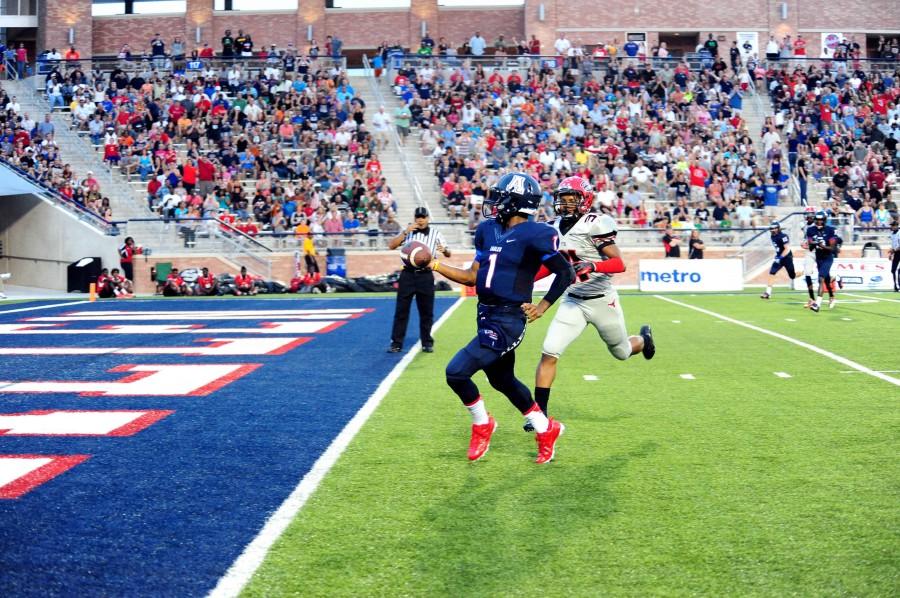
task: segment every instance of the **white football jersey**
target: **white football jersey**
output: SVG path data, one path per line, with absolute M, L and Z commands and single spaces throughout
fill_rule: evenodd
M 617 231 L 615 220 L 607 214 L 588 213 L 579 218 L 575 225 L 564 234 L 560 230 L 561 218 L 555 219 L 552 224 L 559 234 L 559 250 L 569 262 L 586 261 L 599 261 L 605 259 L 592 241 L 592 237 L 608 235 Z M 585 277 L 580 277 L 567 289 L 579 295 L 586 296 L 602 294 L 612 291 L 611 274 L 593 272 Z

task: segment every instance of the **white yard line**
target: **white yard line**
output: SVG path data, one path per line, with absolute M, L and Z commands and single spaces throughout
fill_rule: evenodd
M 0 311 L 0 314 L 4 314 L 24 312 L 38 310 L 48 309 L 89 303 L 86 299 L 80 301 L 70 302 L 23 308 Z
M 774 376 L 775 375 L 780 378 L 790 378 L 793 377 L 789 374 L 785 372 L 774 372 Z
M 260 531 L 219 581 L 217 585 L 209 594 L 209 598 L 235 597 L 239 595 L 263 561 L 271 547 L 287 528 L 353 439 L 421 349 L 418 342 L 397 364 L 360 409 L 332 442 Z M 432 331 L 436 332 L 465 300 L 460 297 L 434 324 Z
M 583 375 L 583 379 L 586 381 L 597 381 L 598 377 L 595 375 Z
M 805 342 L 743 321 L 737 320 L 716 312 L 695 306 L 660 295 L 654 295 L 658 299 L 717 318 L 796 345 L 838 362 L 853 369 L 867 374 L 900 387 L 900 379 L 889 376 L 879 371 L 873 370 L 865 366 L 821 348 Z
M 850 296 L 865 299 L 879 301 L 889 302 L 896 303 L 900 303 L 900 300 L 884 298 L 880 297 L 876 297 L 851 293 L 840 292 L 840 295 Z
M 683 379 L 688 380 L 695 380 L 695 376 L 691 374 L 687 373 L 688 374 L 682 374 L 679 376 Z

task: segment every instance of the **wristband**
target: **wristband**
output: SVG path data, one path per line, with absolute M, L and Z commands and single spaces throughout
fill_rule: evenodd
M 439 263 L 441 263 L 437 260 L 434 260 L 431 265 L 431 269 L 436 272 L 439 272 Z

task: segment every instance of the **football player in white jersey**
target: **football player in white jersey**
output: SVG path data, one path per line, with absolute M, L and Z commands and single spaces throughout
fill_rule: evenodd
M 554 195 L 554 208 L 558 217 L 550 224 L 559 232 L 560 253 L 572 262 L 577 278 L 568 289 L 547 331 L 542 350 L 542 356 L 536 373 L 535 400 L 546 414 L 551 386 L 555 377 L 558 360 L 569 344 L 575 340 L 589 324 L 595 328 L 613 356 L 621 361 L 641 352 L 648 361 L 655 355 L 655 347 L 650 326 L 643 325 L 638 336 L 629 336 L 626 330 L 624 315 L 617 293 L 611 282 L 611 275 L 626 271 L 620 250 L 615 243 L 617 231 L 615 219 L 607 215 L 590 212 L 594 199 L 592 185 L 582 177 L 573 176 L 562 180 Z

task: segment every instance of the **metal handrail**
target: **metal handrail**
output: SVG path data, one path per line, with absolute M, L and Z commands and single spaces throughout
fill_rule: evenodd
M 412 188 L 416 205 L 424 207 L 432 214 L 430 207 L 425 199 L 423 191 L 417 177 L 410 167 L 401 141 L 395 127 L 389 127 L 390 135 L 392 142 L 398 153 L 404 173 Z M 385 105 L 384 99 L 370 63 L 367 56 L 363 54 L 363 62 L 365 75 L 370 88 L 381 106 Z

